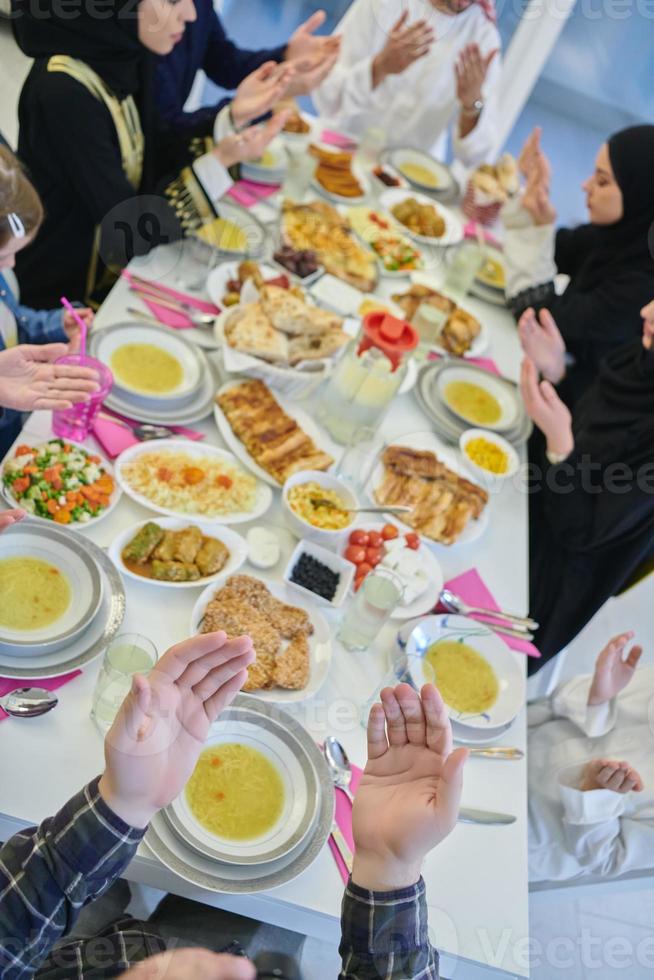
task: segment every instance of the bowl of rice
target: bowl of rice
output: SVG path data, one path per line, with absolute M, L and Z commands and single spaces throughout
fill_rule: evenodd
M 143 443 L 128 449 L 115 461 L 116 477 L 123 491 L 133 499 L 149 509 L 168 516 L 200 517 L 226 524 L 248 521 L 264 514 L 272 501 L 271 489 L 242 468 L 232 453 L 208 445 L 200 446 L 182 440 L 160 440 L 155 443 Z
M 282 492 L 282 506 L 288 527 L 297 536 L 329 548 L 340 547 L 352 527 L 357 515 L 346 511 L 359 506 L 357 497 L 344 481 L 328 473 L 316 471 L 300 471 L 289 478 L 284 485 Z

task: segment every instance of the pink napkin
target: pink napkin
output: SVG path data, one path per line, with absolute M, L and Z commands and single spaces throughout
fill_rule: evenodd
M 156 318 L 162 323 L 174 329 L 185 329 L 194 327 L 189 317 L 185 314 L 175 312 L 157 304 L 156 298 L 143 300 Z M 216 315 L 222 311 L 212 303 L 177 291 L 157 283 L 157 289 L 174 300 L 190 304 L 201 312 Z M 123 270 L 122 275 L 131 285 L 133 281 L 133 275 L 127 270 Z M 141 283 L 138 287 L 143 291 L 147 291 L 147 287 Z
M 242 179 L 235 183 L 228 193 L 230 197 L 243 207 L 250 208 L 259 202 L 273 195 L 279 191 L 281 185 L 272 185 L 255 182 L 250 180 Z
M 485 229 L 482 229 L 483 239 L 489 244 L 501 250 L 503 247 L 501 242 L 489 231 Z M 476 228 L 480 226 L 471 221 L 466 224 L 464 228 L 464 237 L 470 239 L 477 239 L 477 233 Z
M 479 358 L 465 358 L 465 363 L 475 365 L 491 373 L 501 376 L 501 373 L 495 362 L 489 358 L 477 357 Z M 428 355 L 428 360 L 437 360 L 441 359 L 441 355 L 433 352 Z
M 356 148 L 357 143 L 350 137 L 336 131 L 325 129 L 321 135 L 321 141 L 326 144 L 332 146 L 345 150 L 351 150 Z
M 6 695 L 19 688 L 35 686 L 43 688 L 49 691 L 54 691 L 68 683 L 81 674 L 81 671 L 75 671 L 71 673 L 60 677 L 35 681 L 27 681 L 23 679 L 13 679 L 0 677 L 0 696 Z M 6 720 L 9 716 L 0 707 L 0 721 Z
M 499 607 L 494 598 L 476 569 L 471 569 L 445 583 L 445 587 L 449 589 L 470 605 L 499 611 Z M 531 642 L 495 634 L 510 647 L 518 652 L 522 652 L 529 656 L 540 658 L 541 654 Z M 478 622 L 490 621 L 478 616 L 470 618 L 476 618 Z M 445 612 L 443 607 L 437 606 L 436 612 Z
M 344 792 L 336 788 L 335 820 L 351 850 L 354 854 L 354 843 L 352 833 L 352 805 Z M 334 842 L 330 835 L 329 845 L 344 883 L 348 882 L 349 874 Z M 352 764 L 352 779 L 350 785 L 350 791 L 354 796 L 363 771 L 358 767 Z
M 114 459 L 128 448 L 140 442 L 128 429 L 121 425 L 104 418 L 96 418 L 91 428 L 93 436 L 110 459 Z M 174 433 L 194 441 L 200 441 L 205 438 L 204 434 L 198 431 L 179 426 L 169 426 Z M 124 418 L 129 424 L 136 421 L 103 408 L 103 412 L 114 415 L 117 419 Z

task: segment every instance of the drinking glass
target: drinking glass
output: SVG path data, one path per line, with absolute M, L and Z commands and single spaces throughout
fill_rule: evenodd
M 88 401 L 75 404 L 69 409 L 53 411 L 52 419 L 53 433 L 60 438 L 81 442 L 85 440 L 89 434 L 94 420 L 111 388 L 113 383 L 113 375 L 107 366 L 94 358 L 80 354 L 70 354 L 60 358 L 54 363 L 59 364 L 91 368 L 97 372 L 100 386 L 98 391 L 90 394 Z
M 302 201 L 314 177 L 317 165 L 317 161 L 308 151 L 307 147 L 294 147 L 287 149 L 287 168 L 281 191 L 283 198 L 296 201 Z
M 355 430 L 338 464 L 335 472 L 337 476 L 350 484 L 358 495 L 362 495 L 366 489 L 383 445 L 379 438 L 375 429 L 368 427 L 362 427 Z
M 390 618 L 401 598 L 403 590 L 402 583 L 398 576 L 384 568 L 378 567 L 365 578 L 342 622 L 338 637 L 342 644 L 350 651 L 364 651 L 370 647 Z
M 462 300 L 470 289 L 478 272 L 484 262 L 484 253 L 478 244 L 473 242 L 464 242 L 459 247 L 453 257 L 445 276 L 444 291 L 447 295 L 456 300 Z
M 137 673 L 146 674 L 150 672 L 157 662 L 158 656 L 156 646 L 147 638 L 138 634 L 122 634 L 115 637 L 106 650 L 102 665 L 93 695 L 91 717 L 101 732 L 106 733 L 111 726 L 125 698 L 130 690 L 133 676 Z

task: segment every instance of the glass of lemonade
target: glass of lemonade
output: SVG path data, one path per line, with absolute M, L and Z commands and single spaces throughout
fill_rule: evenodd
M 91 716 L 98 728 L 105 734 L 110 728 L 125 698 L 130 691 L 132 678 L 136 673 L 148 674 L 157 662 L 158 656 L 156 647 L 150 640 L 140 634 L 120 634 L 113 639 L 106 651 L 93 695 Z
M 365 578 L 350 607 L 344 618 L 338 636 L 339 640 L 350 651 L 363 651 L 368 649 L 377 637 L 383 627 L 389 620 L 401 598 L 403 589 L 401 579 L 390 570 L 378 567 Z

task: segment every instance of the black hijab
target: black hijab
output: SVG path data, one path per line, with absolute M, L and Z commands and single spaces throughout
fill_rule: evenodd
M 605 465 L 615 462 L 625 463 L 634 469 L 648 463 L 654 463 L 654 350 L 646 350 L 640 340 L 620 348 L 606 358 L 596 380 L 579 402 L 574 417 L 575 442 L 579 453 L 588 454 Z
M 653 241 L 654 211 L 654 125 L 639 125 L 622 130 L 608 139 L 608 148 L 612 169 L 623 196 L 624 216 L 614 225 L 584 225 L 571 232 L 568 248 L 586 256 L 574 276 L 574 287 L 584 291 L 594 289 L 605 280 L 625 271 L 642 270 L 649 273 L 654 270 Z
M 115 95 L 121 99 L 137 93 L 142 86 L 143 65 L 148 60 L 146 50 L 138 40 L 137 5 L 127 0 L 79 0 L 74 11 L 60 0 L 12 0 L 13 30 L 18 45 L 27 56 L 37 59 L 60 55 L 70 56 L 85 63 L 96 72 Z

